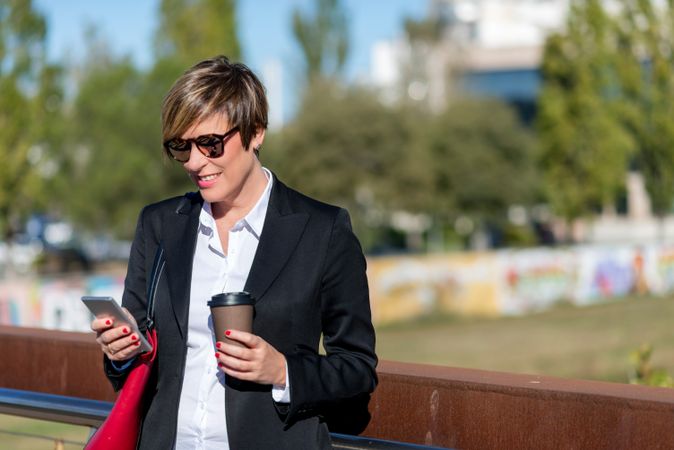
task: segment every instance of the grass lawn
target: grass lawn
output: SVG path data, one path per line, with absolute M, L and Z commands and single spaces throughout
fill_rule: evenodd
M 587 307 L 562 306 L 547 312 L 521 317 L 486 319 L 431 318 L 418 322 L 378 328 L 377 333 L 377 352 L 381 359 L 511 372 L 557 376 L 571 378 L 627 382 L 630 369 L 629 354 L 643 343 L 653 344 L 652 366 L 665 369 L 674 375 L 674 298 L 630 298 Z
M 16 450 L 51 450 L 58 449 L 69 450 L 82 449 L 89 435 L 89 427 L 68 425 L 46 421 L 30 419 L 14 416 L 0 414 L 0 448 Z M 57 440 L 63 441 L 63 447 L 57 447 Z

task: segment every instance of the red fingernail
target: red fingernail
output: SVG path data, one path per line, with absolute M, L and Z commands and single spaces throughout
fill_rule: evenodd
M 219 362 L 218 363 L 218 367 L 223 367 L 223 364 Z
M 132 335 L 131 338 L 132 341 L 134 341 L 138 338 L 134 335 Z
M 230 329 L 229 331 L 228 329 L 225 333 L 226 336 L 229 336 L 231 333 Z
M 112 321 L 111 323 L 111 320 L 106 320 L 105 324 L 107 325 L 111 325 Z
M 128 333 L 128 329 L 127 328 L 123 328 L 123 333 L 126 333 L 124 334 Z
M 139 346 L 140 345 L 140 341 L 136 342 L 135 341 L 134 345 Z
M 218 358 L 219 357 L 219 353 L 215 353 L 215 357 Z
M 220 342 L 216 342 L 216 348 L 220 348 L 221 347 L 221 343 Z

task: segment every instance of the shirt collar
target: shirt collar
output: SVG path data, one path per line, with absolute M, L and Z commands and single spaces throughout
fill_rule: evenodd
M 267 178 L 267 184 L 261 196 L 255 205 L 251 210 L 239 223 L 244 222 L 248 225 L 253 233 L 259 239 L 262 232 L 270 198 L 273 181 L 273 177 L 270 171 L 264 167 L 262 168 Z
M 273 181 L 273 175 L 266 167 L 261 167 L 267 178 L 267 184 L 262 194 L 248 214 L 238 221 L 231 229 L 234 230 L 244 227 L 249 229 L 255 236 L 258 240 L 261 235 L 269 203 Z M 209 237 L 213 236 L 213 230 L 215 227 L 215 220 L 212 214 L 211 203 L 204 201 L 200 215 L 200 224 L 199 231 Z

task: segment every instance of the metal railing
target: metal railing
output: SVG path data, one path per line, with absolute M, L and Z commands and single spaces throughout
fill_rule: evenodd
M 111 402 L 102 401 L 13 389 L 0 388 L 0 413 L 36 419 L 45 420 L 75 425 L 88 426 L 94 429 L 101 425 L 110 411 L 112 406 Z M 383 450 L 440 449 L 440 447 L 432 447 L 364 437 L 332 433 L 331 435 L 334 449 L 350 449 L 357 450 L 364 449 Z

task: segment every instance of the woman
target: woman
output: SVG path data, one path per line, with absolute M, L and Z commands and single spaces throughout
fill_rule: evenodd
M 165 262 L 159 275 L 154 296 L 154 323 L 158 336 L 156 384 L 143 423 L 139 444 L 140 449 L 303 449 L 332 448 L 325 418 L 334 416 L 340 407 L 373 391 L 376 384 L 374 334 L 371 320 L 364 257 L 345 210 L 313 200 L 285 186 L 257 160 L 267 124 L 267 102 L 262 84 L 248 68 L 220 56 L 198 63 L 177 80 L 162 103 L 163 146 L 170 157 L 182 164 L 199 191 L 146 206 L 141 213 L 131 251 L 122 302 L 143 331 L 145 327 L 146 294 L 156 258 Z M 253 333 L 229 329 L 226 336 L 245 345 L 241 348 L 213 336 L 208 300 L 216 293 L 248 290 L 256 301 Z M 102 317 L 91 322 L 105 356 L 105 370 L 116 390 L 122 387 L 130 363 L 138 354 L 137 337 L 124 325 Z M 322 337 L 325 354 L 317 352 Z

